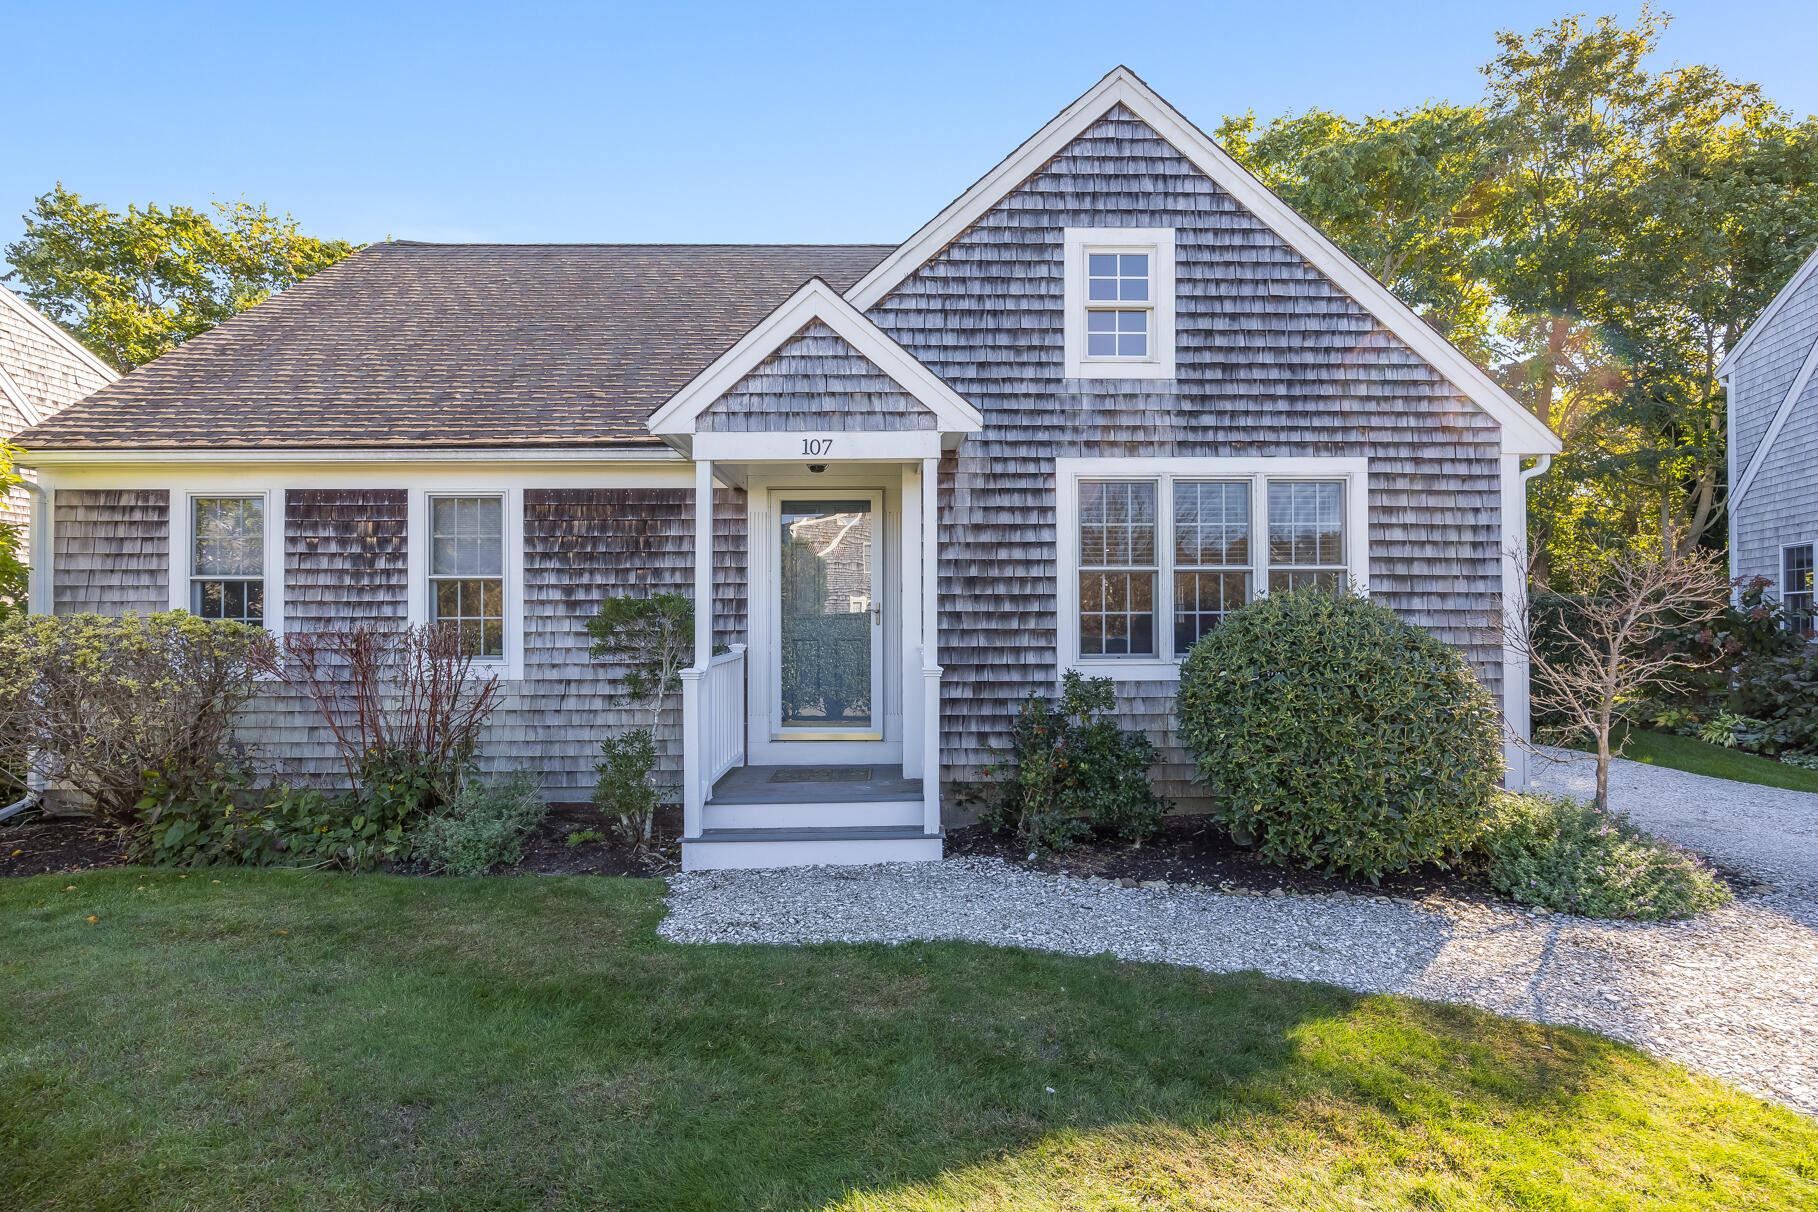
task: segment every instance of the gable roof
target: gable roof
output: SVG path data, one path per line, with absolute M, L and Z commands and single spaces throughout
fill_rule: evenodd
M 849 303 L 834 287 L 818 277 L 805 284 L 703 370 L 649 418 L 649 431 L 680 445 L 694 432 L 696 418 L 810 323 L 820 321 L 883 371 L 890 379 L 934 414 L 940 431 L 951 433 L 977 433 L 983 426 L 982 415 L 948 385 Z
M 9 419 L 6 410 L 0 408 L 0 438 L 7 438 L 20 422 L 32 426 L 120 376 L 62 328 L 0 284 L 0 400 L 10 405 L 18 420 Z
M 871 270 L 845 296 L 861 311 L 869 311 L 1113 108 L 1121 103 L 1267 226 L 1317 270 L 1324 274 L 1501 426 L 1505 454 L 1543 454 L 1561 451 L 1561 440 L 1471 360 L 1397 298 L 1391 291 L 1240 165 L 1126 67 L 1117 67 Z
M 1747 327 L 1739 340 L 1718 365 L 1716 373 L 1719 378 L 1725 378 L 1734 368 L 1735 364 L 1756 337 L 1769 326 L 1774 317 L 1798 291 L 1802 284 L 1818 270 L 1818 249 L 1815 249 L 1753 322 Z
M 373 245 L 179 347 L 20 436 L 29 449 L 364 448 L 653 445 L 644 420 L 659 406 L 807 280 L 817 275 L 843 289 L 890 251 L 885 245 L 455 245 L 391 242 Z

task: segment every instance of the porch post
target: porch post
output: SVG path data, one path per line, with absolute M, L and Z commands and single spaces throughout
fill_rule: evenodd
M 925 833 L 939 833 L 942 825 L 941 800 L 940 666 L 938 662 L 938 459 L 926 458 L 921 461 L 921 521 L 922 558 L 921 595 L 922 711 L 923 721 L 922 774 L 924 793 Z
M 711 659 L 713 627 L 712 576 L 713 478 L 711 459 L 696 462 L 695 508 L 694 613 L 694 661 L 692 667 L 682 672 L 683 706 L 683 837 L 700 836 L 702 809 L 708 788 L 704 787 L 706 722 L 711 706 L 709 700 L 710 684 L 706 677 Z

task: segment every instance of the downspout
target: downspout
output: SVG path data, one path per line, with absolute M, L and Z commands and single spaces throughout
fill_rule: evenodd
M 1520 473 L 1520 479 L 1524 493 L 1524 500 L 1527 485 L 1531 480 L 1548 471 L 1553 458 L 1552 454 L 1541 454 L 1535 466 Z

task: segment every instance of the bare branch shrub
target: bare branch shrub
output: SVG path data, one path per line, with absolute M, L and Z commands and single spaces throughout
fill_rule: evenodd
M 310 699 L 327 725 L 354 788 L 364 796 L 377 796 L 379 782 L 393 786 L 401 777 L 421 780 L 425 808 L 454 799 L 478 752 L 481 728 L 499 703 L 498 678 L 474 674 L 472 657 L 456 628 L 431 625 L 398 628 L 361 624 L 345 630 L 292 633 L 262 654 L 261 671 L 284 680 Z
M 1596 593 L 1580 597 L 1547 599 L 1529 611 L 1524 601 L 1503 620 L 1507 642 L 1530 665 L 1530 703 L 1538 711 L 1558 719 L 1567 738 L 1596 743 L 1597 809 L 1607 811 L 1610 760 L 1626 747 L 1626 735 L 1612 748 L 1611 736 L 1618 724 L 1633 723 L 1632 711 L 1682 672 L 1709 663 L 1710 658 L 1666 642 L 1671 633 L 1698 629 L 1724 613 L 1729 586 L 1715 555 L 1698 550 L 1683 554 L 1669 541 L 1660 552 L 1622 554 L 1611 562 Z

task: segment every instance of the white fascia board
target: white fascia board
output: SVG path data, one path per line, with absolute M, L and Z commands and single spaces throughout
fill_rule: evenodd
M 4 366 L 0 366 L 0 396 L 4 396 L 18 410 L 28 426 L 34 426 L 43 419 L 42 415 L 7 372 Z
M 1751 488 L 1781 432 L 1818 368 L 1818 339 L 1815 339 L 1793 381 L 1740 476 L 1734 479 L 1727 500 L 1727 507 L 1732 516 Z
M 263 465 L 329 465 L 361 464 L 410 466 L 424 464 L 663 464 L 683 461 L 683 456 L 666 447 L 645 446 L 633 448 L 466 448 L 420 449 L 411 448 L 317 449 L 225 448 L 203 449 L 107 449 L 24 451 L 16 462 L 25 467 L 54 467 L 191 464 L 256 466 Z
M 1721 379 L 1726 379 L 1733 370 L 1737 361 L 1758 334 L 1766 328 L 1777 313 L 1808 278 L 1818 271 L 1818 250 L 1815 251 L 1799 268 L 1755 320 L 1746 329 L 1736 344 L 1719 363 L 1716 374 Z
M 940 457 L 943 436 L 936 430 L 911 430 L 907 431 L 837 431 L 721 432 L 694 435 L 691 454 L 698 461 L 747 463 L 762 462 L 808 463 L 838 465 L 856 462 L 896 463 Z
M 1499 423 L 1504 454 L 1550 454 L 1562 451 L 1561 440 L 1489 376 L 1362 267 L 1240 165 L 1129 70 L 1120 65 L 866 275 L 845 296 L 862 312 L 871 309 L 909 276 L 956 239 L 1112 108 L 1120 102 L 1345 292 Z
M 983 427 L 983 418 L 969 403 L 819 277 L 811 279 L 673 396 L 648 419 L 647 427 L 658 436 L 693 434 L 696 417 L 810 322 L 821 321 L 879 367 L 892 380 L 935 414 L 942 432 L 979 432 Z
M 4 286 L 0 284 L 0 304 L 12 308 L 42 334 L 103 377 L 104 383 L 111 383 L 121 378 L 120 373 L 101 360 L 60 326 L 43 315 Z

